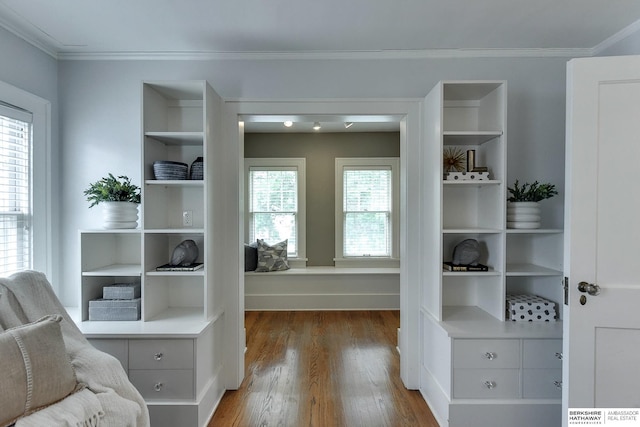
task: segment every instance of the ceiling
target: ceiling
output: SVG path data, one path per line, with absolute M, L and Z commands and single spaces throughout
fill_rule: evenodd
M 359 58 L 374 59 L 500 56 L 590 56 L 640 29 L 640 0 L 307 0 L 0 0 L 0 25 L 55 58 L 64 60 L 103 59 L 224 59 Z M 324 132 L 399 131 L 399 119 L 386 117 L 293 117 L 294 126 L 286 129 L 282 124 L 283 117 L 247 117 L 245 127 L 246 132 L 310 132 L 314 121 L 320 121 Z M 346 120 L 356 123 L 348 129 L 343 125 Z
M 58 59 L 80 59 L 121 56 L 212 57 L 383 57 L 420 57 L 437 55 L 525 55 L 588 56 L 640 28 L 640 0 L 326 0 L 11 0 L 0 0 L 0 25 Z
M 391 115 L 276 115 L 251 115 L 243 118 L 245 132 L 250 133 L 311 133 L 315 132 L 330 133 L 377 132 L 399 132 L 402 117 Z M 288 120 L 292 122 L 291 127 L 285 127 L 284 122 Z M 318 131 L 313 128 L 316 123 L 321 127 Z

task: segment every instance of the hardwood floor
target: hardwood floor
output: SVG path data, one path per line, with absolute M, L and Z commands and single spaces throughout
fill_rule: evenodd
M 360 427 L 402 426 L 437 427 L 438 425 L 419 392 L 405 389 L 399 377 L 399 356 L 395 348 L 399 323 L 399 311 L 298 311 L 294 312 L 247 312 L 245 318 L 248 347 L 245 360 L 246 376 L 239 390 L 226 392 L 208 427 L 298 426 L 321 427 L 337 426 Z

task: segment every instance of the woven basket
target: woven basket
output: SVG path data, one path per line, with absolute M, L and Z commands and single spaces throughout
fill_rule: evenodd
M 153 163 L 153 167 L 154 175 L 156 180 L 183 180 L 187 179 L 188 167 L 186 163 L 170 161 L 156 161 Z

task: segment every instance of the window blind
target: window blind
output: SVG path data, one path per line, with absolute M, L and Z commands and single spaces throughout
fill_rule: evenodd
M 343 172 L 343 229 L 344 239 L 343 256 L 348 257 L 377 256 L 387 257 L 391 255 L 391 238 L 392 182 L 392 173 L 391 168 L 366 168 L 346 167 Z
M 283 168 L 278 169 L 272 168 L 251 168 L 249 174 L 250 240 L 263 239 L 269 243 L 276 243 L 288 239 L 287 249 L 288 255 L 293 256 L 297 255 L 297 239 L 298 181 L 298 176 L 296 168 Z
M 0 103 L 0 275 L 5 276 L 31 267 L 31 131 L 32 115 L 26 111 Z

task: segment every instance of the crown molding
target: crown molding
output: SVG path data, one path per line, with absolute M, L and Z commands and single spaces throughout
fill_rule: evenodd
M 593 48 L 566 48 L 551 49 L 538 48 L 534 49 L 442 49 L 408 50 L 352 51 L 271 52 L 143 52 L 58 52 L 56 57 L 61 60 L 374 60 L 407 59 L 456 58 L 477 58 L 570 57 L 568 58 L 593 56 Z
M 6 5 L 0 3 L 0 26 L 17 37 L 47 54 L 55 59 L 58 59 L 58 49 L 52 46 L 50 42 L 45 41 L 41 38 L 37 37 L 30 31 L 25 31 L 23 27 L 15 24 L 15 22 L 25 22 L 24 18 Z M 7 19 L 7 15 L 13 17 L 13 20 Z M 38 31 L 42 31 L 39 28 Z M 46 36 L 49 36 L 45 33 Z
M 638 20 L 602 42 L 597 45 L 593 48 L 593 55 L 597 55 L 619 42 L 639 31 L 640 31 L 640 20 Z

